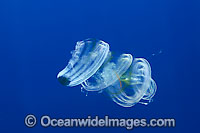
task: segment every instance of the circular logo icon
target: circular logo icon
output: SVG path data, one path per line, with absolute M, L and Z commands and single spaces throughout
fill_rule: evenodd
M 36 122 L 36 117 L 33 115 L 27 115 L 25 119 L 25 124 L 27 127 L 31 127 L 30 128 L 35 126 Z

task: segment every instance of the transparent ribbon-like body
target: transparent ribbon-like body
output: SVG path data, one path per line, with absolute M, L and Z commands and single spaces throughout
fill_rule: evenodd
M 147 105 L 155 94 L 157 87 L 155 81 L 151 77 L 151 69 L 150 65 L 146 59 L 142 58 L 133 58 L 131 54 L 122 54 L 116 57 L 113 57 L 112 53 L 109 49 L 109 45 L 105 42 L 100 40 L 94 39 L 85 39 L 87 40 L 77 42 L 76 48 L 72 53 L 72 57 L 67 66 L 56 76 L 61 84 L 72 87 L 80 84 L 85 91 L 93 91 L 104 92 L 116 103 L 124 107 L 131 107 L 137 103 L 141 103 Z

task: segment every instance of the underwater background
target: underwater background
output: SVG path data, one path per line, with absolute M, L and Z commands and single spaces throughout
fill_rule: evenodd
M 34 114 L 38 119 L 43 115 L 48 115 L 55 118 L 86 118 L 90 114 L 93 118 L 97 115 L 102 118 L 106 115 L 113 118 L 172 118 L 176 119 L 176 127 L 172 128 L 162 127 L 149 128 L 145 127 L 134 128 L 131 132 L 136 132 L 145 133 L 149 132 L 158 133 L 174 133 L 199 131 L 200 110 L 199 101 L 199 77 L 200 27 L 200 1 L 196 0 L 187 1 L 182 0 L 100 0 L 10 0 L 0 0 L 0 51 L 1 62 L 0 71 L 0 133 L 20 132 L 27 133 L 41 133 L 46 132 L 50 133 L 83 132 L 124 132 L 129 131 L 124 128 L 56 128 L 50 127 L 46 128 L 42 127 L 38 124 L 32 128 L 25 127 L 24 118 L 29 114 Z M 87 96 L 80 91 L 80 85 L 72 88 L 63 86 L 58 82 L 56 77 L 59 71 L 64 68 L 71 57 L 70 51 L 74 50 L 76 42 L 88 38 L 98 38 L 110 44 L 111 51 L 121 53 L 129 53 L 136 57 L 142 57 L 147 59 L 151 65 L 152 69 L 152 77 L 156 81 L 158 88 L 152 102 L 148 106 L 137 104 L 131 108 L 125 108 L 116 104 L 109 98 L 99 94 L 91 93 Z

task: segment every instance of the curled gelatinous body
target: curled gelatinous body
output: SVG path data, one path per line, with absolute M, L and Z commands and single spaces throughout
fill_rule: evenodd
M 146 59 L 142 58 L 133 58 L 131 54 L 122 54 L 117 57 L 112 58 L 112 53 L 109 49 L 109 45 L 105 42 L 100 40 L 94 39 L 85 39 L 87 40 L 77 42 L 76 48 L 72 53 L 72 57 L 69 62 L 67 66 L 57 75 L 57 77 L 60 83 L 67 86 L 71 86 L 82 85 L 82 89 L 84 89 L 87 91 L 91 91 L 106 92 L 109 97 L 116 103 L 124 107 L 131 107 L 137 103 L 148 104 L 152 98 L 155 94 L 157 87 L 155 81 L 151 77 L 151 69 L 150 65 Z
M 113 101 L 122 106 L 126 107 L 130 107 L 134 105 L 140 101 L 140 100 L 144 100 L 144 101 L 140 103 L 147 104 L 149 104 L 148 103 L 154 95 L 157 88 L 156 85 L 154 81 L 151 77 L 151 69 L 149 64 L 146 59 L 140 58 L 135 58 L 132 65 L 131 65 L 129 69 L 124 75 L 120 77 L 120 79 L 106 89 L 106 90 L 108 94 L 112 99 Z

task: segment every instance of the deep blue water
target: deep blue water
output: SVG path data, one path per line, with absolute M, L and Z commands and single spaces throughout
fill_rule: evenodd
M 38 124 L 33 128 L 27 128 L 24 123 L 24 119 L 27 114 L 34 114 L 38 119 L 43 115 L 48 115 L 57 118 L 83 118 L 89 115 L 103 117 L 107 115 L 114 118 L 176 118 L 176 128 L 135 128 L 132 132 L 148 133 L 146 132 L 161 133 L 165 133 L 174 132 L 178 133 L 199 131 L 199 115 L 200 111 L 199 106 L 199 71 L 200 25 L 200 1 L 196 0 L 187 1 L 185 0 L 123 0 L 103 0 L 99 1 L 89 0 L 13 0 L 0 0 L 0 51 L 1 62 L 0 71 L 0 133 L 6 133 L 17 132 L 32 133 L 49 132 L 47 133 L 64 132 L 123 132 L 128 131 L 124 128 L 43 128 Z M 80 86 L 70 88 L 60 85 L 56 78 L 58 72 L 64 68 L 71 56 L 70 51 L 74 49 L 76 42 L 90 37 L 101 39 L 109 43 L 112 51 L 132 54 L 136 57 L 143 57 L 149 60 L 152 67 L 152 75 L 157 84 L 158 89 L 153 102 L 146 106 L 138 104 L 131 108 L 124 108 L 119 106 L 106 97 L 98 94 L 89 93 L 86 97 L 80 90 Z

